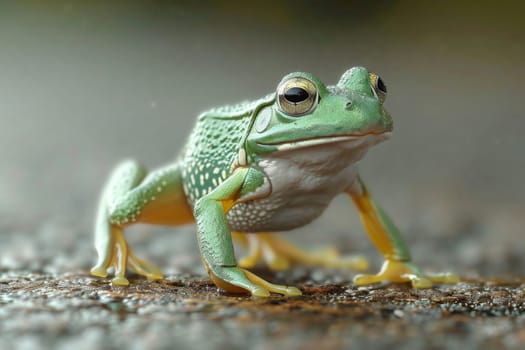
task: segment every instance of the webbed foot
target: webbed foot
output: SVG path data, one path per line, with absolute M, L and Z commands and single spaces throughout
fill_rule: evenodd
M 158 280 L 163 278 L 161 271 L 158 267 L 144 260 L 137 258 L 131 248 L 126 241 L 120 228 L 114 228 L 113 231 L 112 249 L 107 249 L 107 254 L 101 254 L 96 265 L 91 270 L 91 275 L 99 277 L 107 277 L 109 269 L 114 268 L 114 277 L 111 282 L 115 285 L 122 286 L 130 285 L 128 280 L 125 276 L 127 266 L 137 274 L 144 276 L 149 280 Z
M 378 274 L 373 275 L 363 274 L 355 276 L 353 282 L 357 285 L 362 286 L 386 281 L 388 282 L 399 283 L 410 282 L 414 288 L 429 288 L 436 284 L 454 284 L 459 282 L 459 277 L 455 274 L 451 273 L 429 274 L 425 274 L 413 263 L 409 261 L 404 261 L 386 260 Z
M 236 293 L 249 292 L 252 296 L 259 297 L 268 297 L 272 293 L 280 294 L 286 296 L 299 296 L 303 294 L 301 292 L 297 287 L 280 285 L 271 283 L 265 280 L 251 272 L 245 269 L 237 267 L 215 267 L 212 272 L 209 268 L 208 272 L 215 284 L 220 288 L 230 292 Z
M 266 263 L 271 270 L 286 270 L 292 265 L 315 266 L 360 270 L 364 270 L 368 268 L 368 262 L 366 258 L 362 256 L 341 256 L 336 249 L 332 248 L 314 251 L 307 251 L 300 249 L 281 237 L 278 234 L 268 233 L 246 234 L 240 233 L 233 233 L 233 237 L 244 246 L 248 248 L 248 254 L 239 260 L 239 266 L 246 268 L 250 268 L 255 266 L 260 263 Z

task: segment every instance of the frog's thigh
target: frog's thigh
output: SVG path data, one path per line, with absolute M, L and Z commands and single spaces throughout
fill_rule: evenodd
M 146 177 L 146 169 L 134 161 L 126 161 L 119 165 L 113 173 L 104 191 L 99 207 L 95 229 L 95 246 L 98 253 L 98 261 L 91 271 L 94 276 L 106 277 L 108 268 L 115 267 L 115 276 L 113 283 L 126 286 L 128 282 L 125 276 L 126 267 L 130 267 L 134 271 L 151 279 L 163 278 L 160 269 L 149 263 L 136 257 L 124 238 L 123 228 L 135 222 L 139 222 L 170 225 L 182 224 L 193 220 L 192 214 L 186 203 L 182 188 L 181 174 L 177 163 L 155 171 Z
M 145 174 L 145 168 L 133 161 L 128 161 L 120 165 L 110 183 L 108 198 L 110 222 L 123 226 L 136 222 L 166 225 L 178 225 L 193 222 L 193 214 L 186 201 L 183 189 L 180 166 L 176 163 L 154 171 L 144 178 L 140 180 L 140 174 Z

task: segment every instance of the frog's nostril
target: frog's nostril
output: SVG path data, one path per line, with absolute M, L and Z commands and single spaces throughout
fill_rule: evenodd
M 352 105 L 352 101 L 348 101 L 347 103 L 346 101 L 345 108 L 346 109 L 350 109 Z

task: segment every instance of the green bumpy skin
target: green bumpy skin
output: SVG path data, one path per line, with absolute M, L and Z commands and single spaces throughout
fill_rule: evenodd
M 149 173 L 135 161 L 122 162 L 112 174 L 101 196 L 95 229 L 95 245 L 99 259 L 91 271 L 94 276 L 106 277 L 112 267 L 115 275 L 112 282 L 117 285 L 127 285 L 126 268 L 130 269 L 150 279 L 163 278 L 159 268 L 136 257 L 124 237 L 123 229 L 135 223 L 145 223 L 175 226 L 194 222 L 197 227 L 197 237 L 202 260 L 207 271 L 217 286 L 231 292 L 248 292 L 255 296 L 269 296 L 271 292 L 294 297 L 302 293 L 296 288 L 267 282 L 246 269 L 263 260 L 273 269 L 287 268 L 291 263 L 337 267 L 367 268 L 364 258 L 345 259 L 332 252 L 311 253 L 302 251 L 277 236 L 274 232 L 304 226 L 319 216 L 338 193 L 347 193 L 357 208 L 369 237 L 386 260 L 379 274 L 355 276 L 354 283 L 363 285 L 385 281 L 396 282 L 411 282 L 415 288 L 428 288 L 434 283 L 455 283 L 459 279 L 453 274 L 428 275 L 422 272 L 411 260 L 409 251 L 398 230 L 387 215 L 373 200 L 358 173 L 356 165 L 370 147 L 388 138 L 392 130 L 392 119 L 383 106 L 386 95 L 386 87 L 380 77 L 361 67 L 354 67 L 344 73 L 337 85 L 327 86 L 309 73 L 291 73 L 283 78 L 275 92 L 255 101 L 211 110 L 200 115 L 183 151 L 174 163 Z M 234 253 L 232 236 L 249 249 L 249 255 L 238 263 Z

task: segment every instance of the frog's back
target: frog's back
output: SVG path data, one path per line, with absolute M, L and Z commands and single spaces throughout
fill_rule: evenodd
M 189 202 L 193 203 L 198 199 L 211 191 L 229 176 L 232 165 L 237 158 L 240 149 L 250 126 L 253 114 L 256 109 L 265 99 L 246 102 L 235 105 L 212 109 L 201 114 L 187 142 L 182 158 L 184 190 Z

